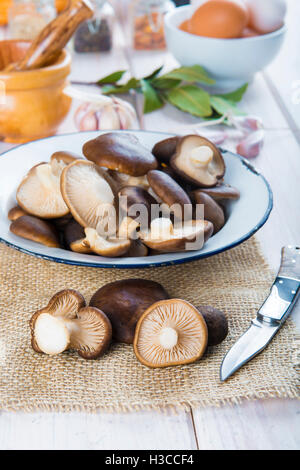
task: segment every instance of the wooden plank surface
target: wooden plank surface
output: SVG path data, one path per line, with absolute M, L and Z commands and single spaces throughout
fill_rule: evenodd
M 246 403 L 232 407 L 193 409 L 192 413 L 166 414 L 147 412 L 128 414 L 100 414 L 90 415 L 82 413 L 63 414 L 53 413 L 0 413 L 0 449 L 195 449 L 198 444 L 200 449 L 300 449 L 299 419 L 300 409 L 299 402 L 290 400 L 269 400 Z M 260 74 L 250 87 L 242 105 L 247 112 L 261 116 L 268 130 L 264 152 L 253 162 L 270 182 L 274 192 L 274 209 L 269 221 L 258 234 L 265 254 L 274 270 L 278 265 L 281 245 L 299 243 L 300 223 L 299 213 L 300 205 L 299 191 L 300 171 L 299 156 L 300 148 L 295 127 L 299 126 L 299 106 L 290 106 L 290 84 L 299 79 L 299 55 L 293 54 L 292 44 L 299 44 L 298 24 L 289 19 L 291 31 L 285 50 L 264 76 Z M 127 49 L 123 50 L 124 38 L 119 27 L 114 53 L 103 56 L 84 56 L 74 59 L 72 77 L 76 79 L 92 80 L 117 69 L 130 67 L 132 72 L 143 75 L 163 63 L 170 67 L 175 64 L 170 55 L 162 53 L 132 53 Z M 193 124 L 197 120 L 169 107 L 147 116 L 140 124 L 146 129 L 176 132 L 177 126 Z M 75 131 L 72 113 L 60 128 L 59 133 Z M 300 304 L 292 314 L 300 327 Z M 289 0 L 292 9 L 299 8 L 299 0 Z M 0 144 L 0 152 L 5 150 L 4 144 Z

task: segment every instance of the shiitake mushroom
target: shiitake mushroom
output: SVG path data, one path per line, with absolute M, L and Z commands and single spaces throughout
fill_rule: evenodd
M 190 303 L 181 299 L 170 299 L 160 301 L 153 304 L 146 310 L 137 323 L 134 340 L 134 351 L 138 360 L 143 364 L 152 368 L 166 367 L 170 366 L 188 364 L 196 361 L 203 355 L 206 349 L 208 336 L 207 327 L 204 319 L 200 312 Z
M 211 142 L 203 137 L 196 135 L 188 135 L 179 139 L 176 148 L 176 152 L 171 159 L 170 163 L 175 172 L 179 174 L 184 179 L 199 187 L 213 187 L 222 179 L 225 173 L 225 164 L 221 153 L 217 147 Z
M 214 228 L 214 235 L 221 230 L 225 223 L 225 217 L 224 212 L 221 206 L 212 198 L 207 194 L 203 192 L 199 191 L 194 191 L 193 196 L 194 203 L 197 205 L 204 205 L 204 219 L 209 221 L 213 224 Z
M 111 323 L 105 314 L 99 309 L 91 307 L 87 307 L 83 296 L 77 291 L 70 289 L 66 289 L 55 294 L 50 300 L 47 306 L 36 312 L 32 317 L 30 321 L 30 325 L 32 340 L 32 347 L 36 352 L 43 353 L 50 355 L 57 355 L 69 349 L 75 349 L 82 358 L 89 359 L 95 359 L 103 355 L 111 343 L 112 333 Z
M 184 216 L 190 207 L 190 219 L 192 215 L 192 206 L 191 199 L 181 186 L 170 176 L 166 173 L 162 171 L 158 170 L 153 170 L 148 172 L 147 177 L 149 184 L 151 188 L 158 197 L 170 208 L 171 208 L 174 215 L 182 220 Z
M 50 222 L 33 216 L 27 215 L 23 215 L 12 222 L 10 226 L 10 231 L 16 235 L 23 238 L 39 243 L 52 248 L 60 248 L 60 243 L 59 234 L 54 225 Z
M 152 153 L 138 141 L 136 137 L 132 138 L 132 135 L 125 133 L 120 133 L 112 132 L 110 133 L 103 134 L 96 138 L 85 143 L 83 147 L 83 152 L 87 159 L 92 161 L 98 165 L 113 170 L 133 176 L 142 176 L 151 170 L 157 168 L 158 164 L 156 159 Z
M 142 279 L 126 279 L 109 283 L 100 288 L 92 297 L 90 302 L 90 306 L 95 307 L 103 311 L 107 315 L 111 322 L 113 329 L 113 337 L 116 341 L 128 343 L 133 343 L 136 324 L 138 320 L 148 307 L 157 301 L 170 298 L 167 292 L 158 282 Z
M 206 323 L 208 331 L 208 346 L 214 346 L 219 344 L 224 341 L 228 333 L 228 322 L 225 314 L 221 311 L 213 307 L 209 306 L 201 306 L 196 308 L 202 315 Z
M 154 146 L 152 150 L 153 155 L 155 156 L 160 163 L 163 163 L 168 164 L 170 161 L 172 156 L 175 154 L 177 145 L 180 139 L 177 135 L 174 137 L 168 138 L 158 142 Z

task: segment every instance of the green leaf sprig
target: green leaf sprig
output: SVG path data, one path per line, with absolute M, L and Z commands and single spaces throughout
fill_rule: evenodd
M 203 67 L 197 65 L 187 67 L 180 67 L 162 75 L 162 66 L 146 77 L 139 79 L 132 77 L 125 83 L 120 83 L 126 71 L 125 70 L 117 71 L 97 81 L 95 84 L 101 88 L 101 92 L 108 95 L 115 94 L 124 94 L 134 90 L 139 93 L 143 93 L 144 99 L 144 113 L 148 113 L 162 108 L 167 102 L 183 111 L 198 117 L 209 119 L 231 114 L 242 114 L 236 105 L 242 98 L 247 89 L 247 84 L 233 92 L 221 95 L 216 95 L 208 93 L 200 84 L 208 86 L 216 83 L 208 74 Z

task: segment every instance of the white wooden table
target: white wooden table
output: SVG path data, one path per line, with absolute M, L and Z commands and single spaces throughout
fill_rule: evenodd
M 98 414 L 92 415 L 81 413 L 62 414 L 56 413 L 16 413 L 0 412 L 0 449 L 147 449 L 151 450 L 172 449 L 300 449 L 300 402 L 292 399 L 249 402 L 231 407 L 195 409 L 175 415 L 167 412 L 165 415 L 153 412 L 143 412 L 128 414 Z M 265 254 L 271 265 L 276 269 L 279 261 L 281 245 L 299 243 L 300 231 L 300 41 L 299 27 L 300 0 L 289 0 L 289 12 L 288 19 L 289 33 L 285 44 L 278 58 L 263 74 L 259 74 L 250 86 L 242 105 L 247 112 L 261 116 L 268 130 L 266 144 L 262 153 L 254 163 L 269 180 L 274 192 L 274 209 L 268 222 L 258 234 Z M 74 57 L 72 78 L 79 80 L 93 80 L 118 69 L 130 69 L 133 74 L 144 75 L 161 64 L 170 67 L 176 65 L 169 54 L 134 52 L 124 46 L 125 42 L 121 22 L 117 25 L 116 46 L 110 55 L 86 55 Z M 195 123 L 195 119 L 166 106 L 164 110 L 153 113 L 140 120 L 139 125 L 143 129 L 171 131 L 183 123 Z M 61 127 L 59 132 L 71 132 L 75 130 L 71 114 Z M 300 304 L 292 314 L 300 328 Z M 0 153 L 8 147 L 0 142 Z

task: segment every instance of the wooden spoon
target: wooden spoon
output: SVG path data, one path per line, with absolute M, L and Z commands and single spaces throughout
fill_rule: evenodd
M 89 0 L 71 0 L 69 7 L 65 10 L 46 26 L 34 40 L 24 57 L 21 61 L 9 65 L 5 70 L 9 72 L 14 71 L 30 70 L 40 68 L 53 62 L 59 55 L 79 25 L 84 21 L 93 16 L 94 12 L 93 8 Z

